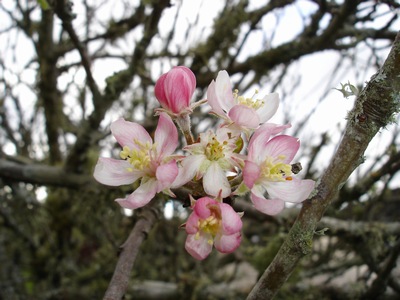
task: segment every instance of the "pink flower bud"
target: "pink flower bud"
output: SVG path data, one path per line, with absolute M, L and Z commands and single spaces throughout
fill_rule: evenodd
M 183 66 L 179 66 L 173 68 L 168 72 L 164 74 L 160 77 L 156 83 L 155 88 L 155 95 L 161 105 L 165 110 L 175 114 L 179 114 L 189 108 L 190 100 L 193 94 L 196 87 L 196 79 L 194 73 L 188 68 Z

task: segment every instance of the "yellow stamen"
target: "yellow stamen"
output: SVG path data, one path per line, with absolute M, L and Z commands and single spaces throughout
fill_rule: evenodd
M 292 173 L 290 164 L 286 164 L 281 161 L 285 158 L 283 155 L 278 157 L 279 158 L 274 160 L 271 158 L 267 158 L 262 165 L 261 168 L 262 177 L 263 177 L 271 181 L 279 181 L 292 180 L 292 177 L 290 176 Z
M 136 149 L 131 149 L 125 145 L 120 153 L 120 157 L 127 160 L 132 166 L 132 168 L 128 168 L 127 170 L 132 172 L 134 170 L 144 170 L 150 166 L 151 159 L 150 154 L 151 156 L 151 151 L 155 150 L 155 145 L 153 145 L 149 142 L 144 143 L 135 139 L 134 143 L 139 147 Z
M 214 205 L 210 205 L 209 208 L 211 212 L 211 215 L 205 219 L 199 219 L 198 224 L 199 232 L 197 232 L 195 238 L 196 238 L 200 231 L 209 234 L 213 237 L 215 237 L 220 230 L 221 222 L 221 217 L 220 213 L 219 208 Z M 211 239 L 207 242 L 212 244 L 213 240 Z
M 247 98 L 243 96 L 239 96 L 239 92 L 236 88 L 233 93 L 234 98 L 238 104 L 241 104 L 247 106 L 256 110 L 263 106 L 264 106 L 265 102 L 263 100 L 259 99 L 254 99 L 258 93 L 258 91 L 256 88 L 255 92 L 251 98 Z
M 225 156 L 224 152 L 224 148 L 228 143 L 229 142 L 225 141 L 221 144 L 215 137 L 212 137 L 211 142 L 208 143 L 206 149 L 205 148 L 205 153 L 208 159 L 212 161 L 215 161 L 220 159 L 224 157 Z

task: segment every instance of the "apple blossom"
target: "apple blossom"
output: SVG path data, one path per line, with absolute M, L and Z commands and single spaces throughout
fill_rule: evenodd
M 241 215 L 235 212 L 231 206 L 225 203 L 207 197 L 203 197 L 194 202 L 192 206 L 193 211 L 189 217 L 185 225 L 185 229 L 188 234 L 185 245 L 185 249 L 195 258 L 199 260 L 203 260 L 211 253 L 213 245 L 220 253 L 231 253 L 239 247 L 241 240 L 241 230 L 242 226 Z
M 200 134 L 200 141 L 184 148 L 190 154 L 181 161 L 181 168 L 175 182 L 173 183 L 173 187 L 178 187 L 183 185 L 193 179 L 198 180 L 202 178 L 204 191 L 209 195 L 213 196 L 217 196 L 221 193 L 222 198 L 227 197 L 231 194 L 231 187 L 227 177 L 227 171 L 236 172 L 235 168 L 244 165 L 243 155 L 237 153 L 238 143 L 239 136 L 234 136 L 227 128 L 219 127 L 215 133 L 210 130 Z
M 315 182 L 312 180 L 301 180 L 294 177 L 290 163 L 299 149 L 300 143 L 298 139 L 287 135 L 279 135 L 271 138 L 272 135 L 276 134 L 288 126 L 278 126 L 271 124 L 263 124 L 254 134 L 249 142 L 248 151 L 248 155 L 243 172 L 243 179 L 244 183 L 251 191 L 251 200 L 255 208 L 266 214 L 273 215 L 277 214 L 283 210 L 286 202 L 298 203 L 304 201 L 310 194 L 314 188 Z M 267 199 L 263 196 L 266 191 L 269 199 Z
M 260 99 L 252 99 L 257 95 L 258 90 L 252 98 L 248 98 L 238 95 L 238 90 L 232 91 L 232 85 L 228 73 L 224 70 L 219 72 L 216 80 L 211 82 L 207 90 L 207 100 L 212 109 L 212 113 L 224 119 L 227 125 L 240 131 L 244 131 L 248 134 L 250 130 L 254 130 L 267 121 L 274 115 L 278 108 L 279 104 L 279 95 L 276 93 L 269 94 Z
M 115 200 L 124 208 L 135 209 L 146 205 L 156 194 L 162 191 L 172 196 L 174 195 L 170 190 L 170 186 L 175 179 L 178 173 L 178 168 L 174 159 L 171 155 L 175 150 L 178 144 L 178 133 L 176 128 L 170 117 L 166 113 L 161 113 L 155 133 L 154 144 L 148 132 L 140 125 L 136 123 L 125 121 L 122 117 L 111 124 L 111 131 L 116 140 L 123 148 L 120 154 L 121 160 L 110 158 L 99 158 L 94 171 L 94 176 L 97 181 L 105 185 L 116 186 L 130 184 L 141 178 L 140 186 L 131 194 L 125 198 Z

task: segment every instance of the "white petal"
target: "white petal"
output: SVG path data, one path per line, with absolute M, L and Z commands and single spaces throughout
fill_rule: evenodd
M 217 161 L 213 161 L 208 168 L 206 172 L 203 177 L 203 185 L 205 192 L 209 195 L 217 197 L 222 190 L 221 196 L 224 198 L 227 197 L 231 194 L 231 187 L 226 176 L 226 174 L 219 165 Z
M 299 180 L 295 178 L 289 181 L 279 182 L 269 182 L 266 187 L 269 195 L 272 198 L 280 199 L 286 202 L 299 203 L 307 199 L 314 188 L 315 184 L 314 180 Z
M 200 168 L 201 164 L 203 163 L 205 159 L 205 155 L 192 155 L 185 157 L 181 163 L 182 166 L 179 168 L 179 172 L 176 178 L 171 187 L 173 188 L 177 188 L 185 184 L 194 178 L 194 177 Z
M 217 97 L 219 104 L 220 107 L 226 112 L 228 112 L 234 104 L 231 81 L 230 80 L 228 73 L 224 70 L 219 72 L 215 82 L 215 88 Z
M 267 122 L 276 112 L 279 106 L 279 97 L 278 93 L 267 94 L 263 99 L 264 103 L 264 105 L 257 110 L 257 112 L 260 118 L 260 122 L 263 123 Z

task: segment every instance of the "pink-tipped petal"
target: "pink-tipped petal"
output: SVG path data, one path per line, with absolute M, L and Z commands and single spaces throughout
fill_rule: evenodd
M 255 208 L 261 212 L 266 214 L 269 215 L 276 215 L 281 212 L 284 208 L 285 204 L 282 200 L 278 199 L 267 199 L 263 197 L 259 197 L 257 196 L 253 193 L 251 193 L 251 200 Z
M 185 244 L 185 248 L 188 253 L 196 259 L 198 260 L 202 260 L 204 259 L 211 253 L 212 249 L 212 244 L 209 244 L 207 240 L 212 239 L 211 235 L 207 234 L 209 235 L 202 234 L 197 238 L 195 234 L 189 234 L 187 237 Z
M 314 188 L 316 182 L 312 180 L 301 180 L 294 178 L 291 180 L 287 180 L 283 182 L 269 182 L 266 187 L 269 194 L 271 198 L 275 198 L 280 199 L 286 202 L 299 203 L 307 199 Z
M 300 146 L 300 143 L 298 139 L 291 136 L 284 135 L 280 135 L 273 138 L 266 144 L 265 148 L 260 150 L 259 156 L 264 158 L 268 157 L 272 157 L 276 158 L 279 157 L 283 157 L 282 162 L 287 164 L 290 163 L 296 154 Z
M 218 103 L 222 110 L 226 112 L 227 112 L 232 108 L 234 104 L 234 100 L 232 91 L 232 87 L 230 79 L 228 74 L 224 69 L 223 71 L 219 71 L 215 83 L 215 87 L 217 98 Z
M 258 127 L 260 123 L 260 119 L 257 113 L 254 109 L 244 105 L 234 105 L 230 110 L 228 114 L 229 118 L 236 124 L 240 126 L 244 126 L 245 127 L 254 129 Z
M 130 184 L 134 182 L 143 175 L 143 171 L 132 170 L 132 166 L 127 161 L 123 160 L 118 160 L 110 158 L 104 158 L 100 157 L 95 167 L 93 177 L 99 182 L 106 185 L 115 186 Z
M 242 222 L 240 217 L 238 213 L 234 211 L 232 207 L 228 204 L 224 203 L 220 203 L 219 206 L 220 206 L 222 223 L 223 233 L 224 235 L 228 235 L 236 233 L 240 231 L 242 227 Z
M 135 139 L 143 143 L 148 143 L 146 142 L 152 143 L 152 139 L 146 130 L 140 125 L 132 122 L 126 121 L 122 118 L 120 118 L 112 123 L 110 127 L 113 135 L 117 141 L 122 147 L 127 146 L 136 150 L 138 146 L 134 143 Z
M 243 180 L 246 186 L 250 189 L 252 189 L 254 184 L 259 177 L 261 172 L 261 170 L 259 166 L 255 163 L 251 161 L 247 160 L 246 159 L 245 164 L 243 171 Z
M 165 113 L 161 113 L 160 115 L 158 124 L 155 132 L 155 136 L 154 141 L 156 145 L 157 153 L 162 157 L 172 154 L 175 150 L 178 145 L 178 132 L 171 118 Z
M 231 187 L 229 183 L 225 173 L 220 166 L 217 161 L 213 161 L 208 168 L 206 172 L 203 177 L 203 185 L 205 192 L 209 195 L 217 197 L 221 191 L 222 198 L 228 197 L 231 193 Z
M 257 111 L 258 114 L 260 118 L 260 123 L 264 123 L 271 119 L 274 114 L 275 114 L 279 106 L 279 97 L 278 93 L 267 94 L 263 99 L 264 105 L 260 107 Z
M 158 184 L 157 191 L 158 192 L 160 192 L 165 189 L 170 187 L 176 178 L 178 174 L 178 168 L 175 160 L 173 160 L 165 164 L 159 166 L 156 171 L 156 176 Z
M 220 105 L 218 100 L 216 92 L 216 87 L 215 82 L 213 79 L 212 81 L 209 85 L 207 91 L 207 101 L 208 103 L 211 107 L 213 112 L 217 114 L 222 116 L 225 114 Z
M 236 250 L 239 246 L 241 242 L 241 234 L 242 233 L 238 232 L 231 235 L 227 235 L 217 236 L 214 240 L 214 245 L 217 250 L 222 253 L 230 253 Z
M 114 200 L 117 202 L 123 207 L 129 209 L 136 209 L 144 206 L 150 202 L 154 197 L 156 193 L 157 189 L 157 182 L 155 179 L 151 179 L 146 182 L 147 183 L 142 184 L 131 194 L 126 198 L 121 198 Z
M 271 123 L 266 123 L 262 125 L 255 131 L 250 140 L 248 150 L 248 160 L 260 162 L 263 158 L 259 155 L 262 149 L 264 149 L 266 145 L 272 136 L 277 134 L 287 128 L 289 128 L 292 126 L 290 124 L 282 125 L 278 125 Z
M 187 234 L 194 234 L 198 232 L 199 230 L 198 226 L 200 218 L 199 217 L 196 213 L 191 213 L 187 220 L 185 224 L 185 229 Z

